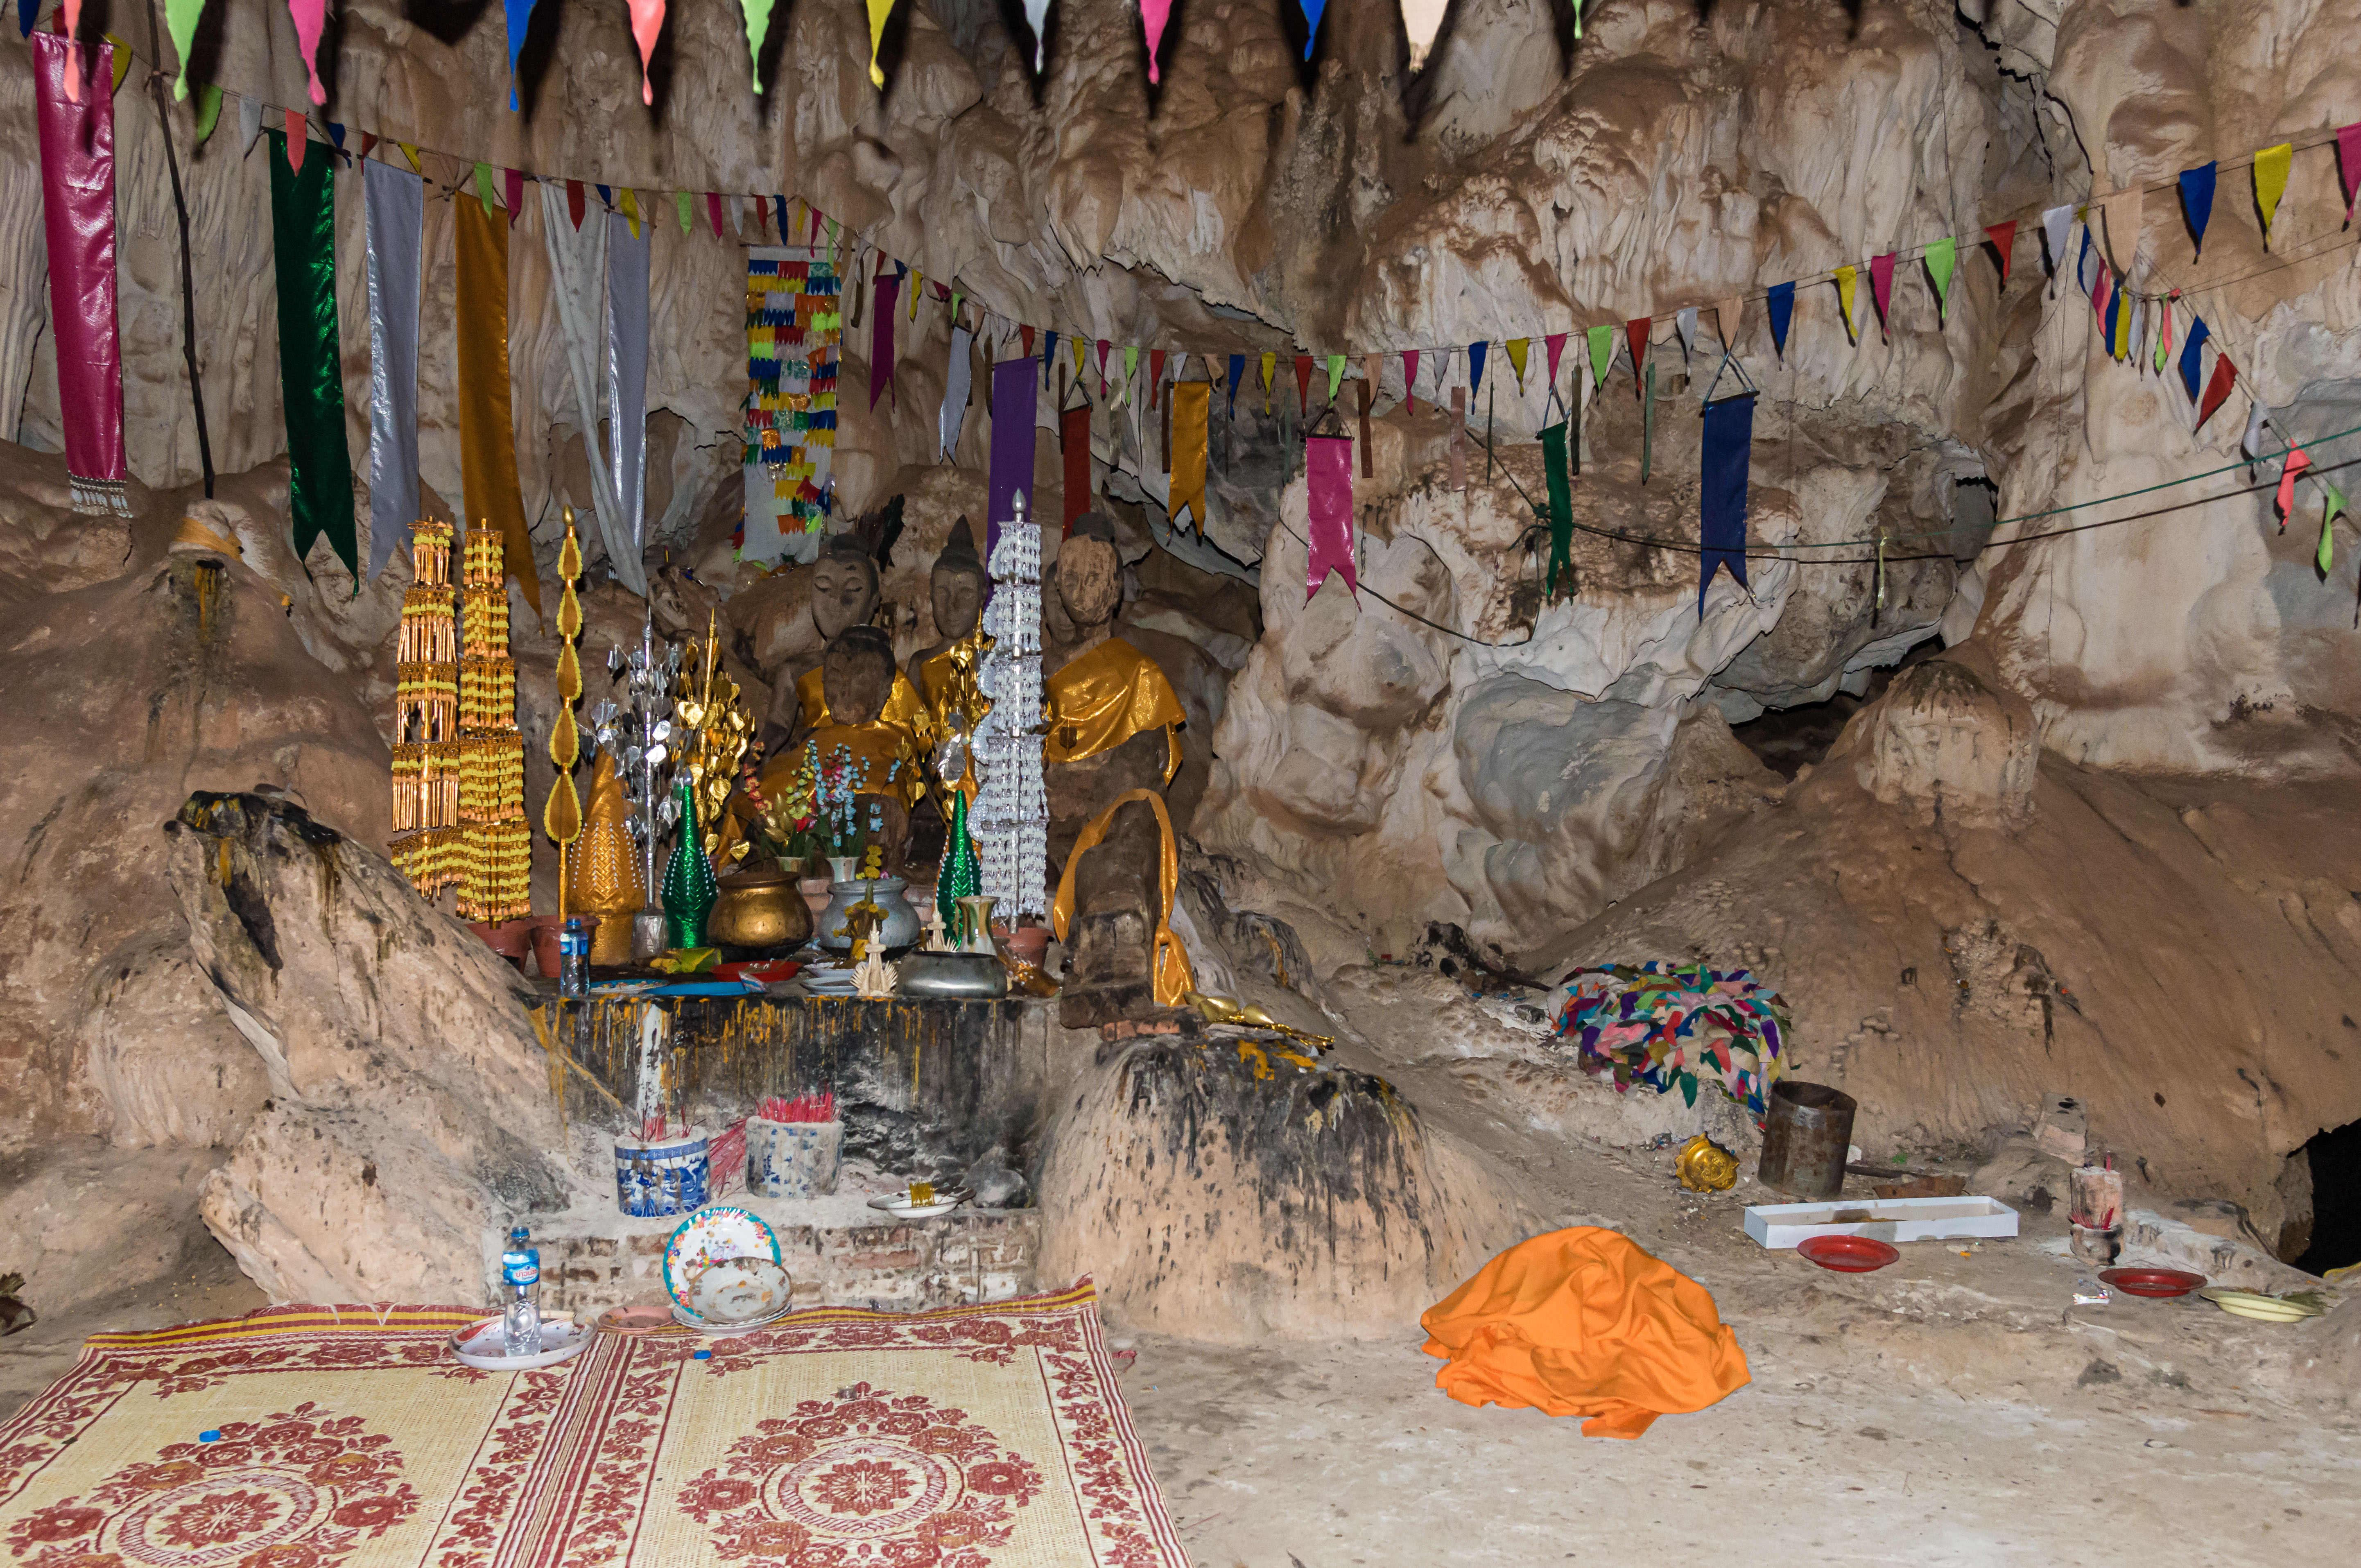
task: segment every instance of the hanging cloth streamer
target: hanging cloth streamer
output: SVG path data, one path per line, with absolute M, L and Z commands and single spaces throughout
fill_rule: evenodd
M 2072 203 L 2067 203 L 2044 211 L 2041 221 L 2046 252 L 2053 280 L 2063 271 L 2066 260 L 2066 241 L 2076 212 Z
M 26 39 L 32 50 L 39 139 L 42 204 L 61 412 L 72 508 L 77 513 L 129 516 L 117 311 L 113 98 L 104 92 L 87 93 L 77 102 L 67 93 L 68 72 L 85 51 L 101 80 L 111 67 L 111 46 L 82 46 L 54 33 L 35 32 Z
M 1832 279 L 1838 293 L 1843 324 L 1850 341 L 1858 345 L 1861 334 L 1855 313 L 1858 269 L 1850 264 L 1834 269 Z
M 2201 430 L 2214 411 L 2221 407 L 2235 386 L 2236 373 L 2234 364 L 2226 354 L 2217 354 L 2213 372 L 2208 383 L 2200 407 L 2195 428 Z
M 642 61 L 642 101 L 645 105 L 653 105 L 653 90 L 647 72 L 653 50 L 665 19 L 666 0 L 627 0 L 632 35 Z
M 1140 0 L 1139 8 L 1147 49 L 1150 84 L 1160 83 L 1160 70 L 1158 58 L 1172 0 Z M 1041 24 L 1037 18 L 1034 25 L 1038 39 Z M 1039 68 L 1038 45 L 1037 41 L 1037 71 Z M 1038 0 L 1045 13 L 1046 0 Z
M 1350 439 L 1343 436 L 1312 436 L 1305 443 L 1308 521 L 1307 603 L 1332 574 L 1340 574 L 1357 601 L 1357 579 L 1352 537 L 1353 506 Z
M 2209 162 L 2202 166 L 2184 170 L 2178 177 L 2178 189 L 2185 217 L 2192 235 L 2196 257 L 2202 258 L 2202 247 L 2214 198 L 2218 173 L 2218 162 Z
M 2266 247 L 2269 242 L 2271 225 L 2289 181 L 2293 148 L 2291 143 L 2283 143 L 2255 153 L 2253 168 L 2256 198 L 2262 222 L 2262 231 Z
M 2010 220 L 1987 226 L 1984 231 L 1986 240 L 1993 248 L 1998 263 L 2001 285 L 2004 288 L 2007 282 L 2011 268 L 2015 237 L 2018 224 L 2016 220 Z
M 2280 516 L 2280 532 L 2284 532 L 2287 521 L 2292 515 L 2294 488 L 2297 477 L 2312 465 L 2310 456 L 2299 446 L 2290 446 L 2284 463 L 2275 497 L 2275 506 Z
M 1891 325 L 1890 319 L 1893 281 L 1899 253 L 1890 252 L 1872 258 L 1870 265 L 1872 296 L 1883 334 L 1890 340 Z
M 1013 359 L 997 363 L 993 368 L 986 558 L 997 542 L 1000 522 L 1014 519 L 1014 501 L 1020 493 L 1026 497 L 1029 516 L 1038 518 L 1038 509 L 1033 505 L 1037 382 L 1031 359 Z
M 1957 244 L 1955 238 L 1946 237 L 1931 243 L 1924 253 L 1923 260 L 1937 298 L 1939 322 L 1947 321 L 1949 291 L 1956 266 Z
M 2323 479 L 2319 482 L 2325 494 L 2321 532 L 2315 556 L 2317 567 L 2324 577 L 2330 573 L 2333 564 L 2333 524 L 2337 516 L 2346 510 L 2345 499 L 2336 487 Z
M 961 433 L 972 389 L 972 333 L 963 326 L 955 325 L 951 328 L 944 399 L 939 415 L 939 461 L 951 460 Z
M 196 29 L 202 16 L 205 0 L 165 0 L 166 28 L 172 40 L 177 66 L 174 85 L 175 100 L 186 100 L 189 95 L 187 71 Z M 38 0 L 18 0 L 28 15 Z M 29 25 L 24 30 L 29 34 Z
M 589 459 L 592 510 L 615 576 L 629 587 L 640 576 L 630 527 L 624 516 L 607 448 L 613 444 L 615 424 L 609 420 L 604 444 L 600 436 L 606 379 L 609 225 L 602 221 L 579 231 L 565 220 L 563 193 L 554 181 L 540 183 L 544 240 L 553 280 L 552 291 L 575 391 L 578 423 Z
M 1589 361 L 1593 373 L 1592 386 L 1596 389 L 1602 389 L 1612 361 L 1614 350 L 1613 339 L 1614 328 L 1610 325 L 1599 325 L 1587 329 L 1586 336 Z
M 1767 292 L 1766 303 L 1774 341 L 1774 350 L 1782 360 L 1792 318 L 1796 284 L 1791 281 L 1772 286 Z
M 1544 428 L 1541 433 L 1550 511 L 1551 551 L 1544 578 L 1549 596 L 1554 598 L 1570 590 L 1573 570 L 1570 556 L 1572 527 L 1568 442 L 1570 424 L 1563 421 Z
M 1702 620 L 1707 591 L 1718 567 L 1725 565 L 1741 587 L 1749 587 L 1745 562 L 1747 495 L 1755 395 L 1750 392 L 1707 404 L 1704 411 L 1700 502 L 1700 566 L 1698 609 Z
M 894 386 L 895 311 L 901 281 L 899 275 L 886 276 L 881 265 L 874 280 L 875 300 L 872 316 L 872 333 L 869 409 L 873 411 L 882 392 Z M 898 412 L 898 389 L 894 389 L 894 408 Z
M 1211 384 L 1207 382 L 1175 382 L 1169 398 L 1172 427 L 1171 480 L 1169 491 L 1170 525 L 1177 531 L 1184 508 L 1190 514 L 1196 532 L 1202 539 L 1208 521 L 1206 510 L 1207 462 Z
M 280 367 L 291 471 L 291 508 L 295 554 L 301 562 L 323 535 L 358 584 L 359 573 L 343 394 L 335 294 L 334 159 L 324 155 L 298 174 L 280 156 L 270 159 Z M 270 131 L 275 151 L 284 150 L 283 132 Z
M 629 590 L 645 598 L 648 590 L 642 557 L 646 541 L 645 516 L 646 384 L 650 345 L 650 278 L 651 237 L 618 214 L 606 214 L 608 243 L 606 273 L 607 335 L 606 353 L 607 404 L 609 425 L 609 459 L 611 485 L 618 502 L 619 533 L 609 538 L 611 569 Z
M 423 181 L 419 175 L 386 161 L 363 160 L 365 229 L 370 335 L 370 542 L 368 576 L 373 581 L 385 567 L 398 546 L 407 550 L 420 505 L 417 397 Z
M 1405 408 L 1408 413 L 1414 416 L 1416 411 L 1415 391 L 1421 353 L 1417 349 L 1403 352 Z
M 1093 508 L 1093 461 L 1091 446 L 1091 408 L 1087 403 L 1061 411 L 1060 421 L 1063 490 L 1063 537 L 1071 537 L 1074 521 Z
M 2202 318 L 2193 315 L 2189 335 L 2179 359 L 2180 370 L 2191 403 L 2198 402 L 2201 391 L 2202 349 L 2210 334 L 2210 328 Z
M 882 44 L 883 33 L 895 4 L 895 0 L 866 0 L 871 47 L 869 74 L 873 85 L 882 91 L 886 82 L 878 58 Z
M 313 105 L 324 105 L 326 100 L 324 90 L 319 77 L 316 60 L 325 20 L 326 0 L 287 0 L 288 7 L 296 33 L 300 57 L 307 76 L 307 90 L 310 101 Z
M 764 92 L 761 72 L 761 58 L 774 6 L 774 0 L 740 0 L 749 48 L 750 72 L 753 92 L 759 95 Z
M 541 611 L 537 570 L 522 510 L 513 441 L 509 351 L 509 264 L 506 225 L 480 202 L 462 192 L 453 200 L 456 222 L 457 373 L 463 492 L 469 528 L 489 528 L 503 539 L 505 573 L 517 580 L 536 615 Z

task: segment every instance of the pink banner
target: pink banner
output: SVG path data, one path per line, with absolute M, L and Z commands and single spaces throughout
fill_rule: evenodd
M 27 40 L 32 49 L 43 187 L 43 211 L 67 463 L 76 512 L 127 516 L 121 365 L 117 327 L 112 94 L 103 90 L 86 92 L 75 103 L 66 93 L 70 66 L 82 52 L 81 76 L 94 83 L 112 84 L 112 45 L 77 45 L 54 33 L 36 31 Z
M 1332 573 L 1340 573 L 1357 599 L 1357 580 L 1352 536 L 1353 503 L 1350 460 L 1353 443 L 1344 436 L 1314 436 L 1306 442 L 1306 473 L 1309 501 L 1307 600 L 1315 594 Z

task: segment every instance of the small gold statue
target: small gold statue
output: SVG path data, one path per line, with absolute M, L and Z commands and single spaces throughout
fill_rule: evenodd
M 1676 1170 L 1682 1186 L 1690 1191 L 1704 1192 L 1730 1190 L 1736 1183 L 1739 1168 L 1735 1156 L 1701 1132 L 1682 1146 L 1676 1158 Z

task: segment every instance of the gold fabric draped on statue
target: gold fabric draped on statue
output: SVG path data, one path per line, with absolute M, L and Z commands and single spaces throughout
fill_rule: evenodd
M 1114 749 L 1138 734 L 1161 726 L 1166 730 L 1169 752 L 1163 778 L 1168 785 L 1179 768 L 1182 757 L 1178 728 L 1186 717 L 1171 684 L 1154 661 L 1120 638 L 1111 638 L 1067 663 L 1044 684 L 1049 722 L 1044 755 L 1050 763 L 1071 763 Z
M 922 747 L 932 738 L 932 728 L 928 707 L 906 676 L 897 669 L 880 722 L 899 727 L 909 733 Z M 832 724 L 831 717 L 825 699 L 821 669 L 815 668 L 800 678 L 796 689 L 806 730 L 815 732 Z
M 627 828 L 628 808 L 612 753 L 598 752 L 590 776 L 581 833 L 572 846 L 567 863 L 566 906 L 569 912 L 600 916 L 593 939 L 592 962 L 603 965 L 622 963 L 630 959 L 630 916 L 647 904 L 647 891 L 641 876 L 639 854 Z
M 957 712 L 972 730 L 993 704 L 980 693 L 976 676 L 983 655 L 996 641 L 979 630 L 957 641 L 921 664 L 918 677 L 923 700 L 938 738 L 947 732 L 949 716 Z
M 1185 946 L 1170 926 L 1177 892 L 1177 843 L 1166 804 L 1159 794 L 1145 788 L 1126 792 L 1083 828 L 1068 856 L 1052 907 L 1053 927 L 1060 941 L 1066 941 L 1074 906 L 1077 868 L 1084 854 L 1102 840 L 1115 813 L 1130 803 L 1142 800 L 1152 807 L 1159 828 L 1159 902 L 1152 946 L 1153 994 L 1158 1006 L 1181 1006 L 1196 986 Z

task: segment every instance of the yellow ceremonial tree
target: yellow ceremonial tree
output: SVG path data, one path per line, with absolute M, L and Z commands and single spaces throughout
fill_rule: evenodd
M 559 850 L 558 886 L 558 916 L 567 916 L 568 847 L 582 834 L 582 807 L 570 774 L 580 759 L 580 742 L 573 708 L 584 691 L 577 645 L 585 623 L 576 585 L 584 568 L 572 508 L 564 509 L 566 532 L 558 564 L 563 590 L 556 619 L 562 646 L 555 676 L 559 706 L 552 729 L 548 752 L 556 773 L 544 812 L 544 829 Z

